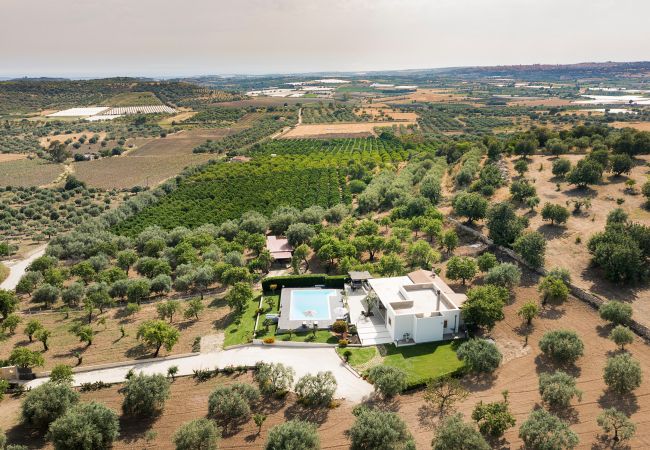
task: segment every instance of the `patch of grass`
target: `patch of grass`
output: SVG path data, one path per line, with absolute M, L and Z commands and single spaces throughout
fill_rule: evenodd
M 252 341 L 260 295 L 256 295 L 246 306 L 244 310 L 239 314 L 231 313 L 232 317 L 224 331 L 225 335 L 224 344 L 224 348 L 233 345 L 246 343 Z
M 463 363 L 457 358 L 456 354 L 457 342 L 450 343 L 448 342 L 435 342 L 403 347 L 397 347 L 391 344 L 384 346 L 386 353 L 384 357 L 383 364 L 394 367 L 400 368 L 406 372 L 408 376 L 408 384 L 413 385 L 426 382 L 426 380 L 450 373 L 462 367 Z
M 5 264 L 0 263 L 0 282 L 2 282 L 9 276 L 10 270 L 9 268 L 4 265 Z
M 351 355 L 348 363 L 353 367 L 358 367 L 363 365 L 367 363 L 374 358 L 377 352 L 376 347 L 372 346 L 370 347 L 362 347 L 364 348 L 357 347 L 341 348 L 337 348 L 337 351 L 343 358 L 346 351 L 350 351 Z

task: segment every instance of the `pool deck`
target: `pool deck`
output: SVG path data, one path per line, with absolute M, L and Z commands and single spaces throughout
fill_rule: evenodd
M 291 320 L 290 316 L 291 300 L 293 291 L 308 290 L 312 290 L 321 289 L 318 287 L 311 287 L 307 288 L 282 288 L 280 302 L 280 315 L 278 323 L 278 331 L 312 329 L 314 320 Z M 336 295 L 329 297 L 330 320 L 317 319 L 319 329 L 328 329 L 338 318 L 335 312 L 337 308 L 344 307 L 341 294 L 342 290 L 327 288 L 322 289 L 335 291 Z

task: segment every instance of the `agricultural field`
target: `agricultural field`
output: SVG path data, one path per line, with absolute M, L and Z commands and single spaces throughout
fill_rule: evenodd
M 293 125 L 297 122 L 297 113 L 292 110 L 288 109 L 283 111 L 269 111 L 261 115 L 248 115 L 253 117 L 253 121 L 248 121 L 249 126 L 237 131 L 223 139 L 215 141 L 207 140 L 201 145 L 195 147 L 193 151 L 196 153 L 223 153 L 233 151 L 240 151 L 251 145 L 267 138 L 273 134 Z M 246 121 L 246 115 L 241 119 Z
M 145 140 L 133 150 L 129 151 L 124 155 L 72 163 L 73 170 L 76 176 L 90 186 L 105 189 L 128 189 L 135 186 L 148 187 L 154 186 L 182 171 L 185 167 L 199 165 L 213 159 L 215 155 L 192 153 L 193 148 L 208 139 L 220 140 L 230 132 L 226 129 L 216 129 L 214 130 L 190 130 L 160 138 Z
M 241 119 L 246 114 L 246 110 L 237 108 L 212 107 L 201 111 L 182 121 L 185 123 L 218 126 L 220 127 L 232 125 Z
M 0 242 L 6 242 L 10 244 L 20 245 L 26 242 L 42 242 L 64 231 L 68 231 L 90 217 L 95 217 L 119 203 L 125 194 L 120 194 L 116 192 L 104 192 L 94 189 L 86 189 L 83 185 L 66 190 L 62 188 L 57 189 L 32 187 L 5 187 L 0 194 Z
M 318 138 L 323 139 L 353 137 L 369 137 L 378 135 L 377 129 L 386 127 L 415 125 L 415 122 L 361 122 L 357 123 L 340 123 L 318 124 L 301 124 L 281 135 L 281 138 L 288 139 Z
M 321 105 L 315 106 L 307 106 L 302 109 L 302 123 L 307 124 L 333 123 L 340 122 L 355 122 L 367 120 L 354 113 L 356 108 L 349 106 L 330 103 L 328 106 Z
M 24 187 L 31 186 L 44 186 L 53 183 L 64 171 L 64 166 L 40 159 L 16 159 L 9 161 L 0 162 L 0 186 L 20 186 Z
M 119 225 L 117 229 L 120 233 L 134 234 L 154 223 L 168 229 L 181 225 L 195 227 L 205 223 L 219 224 L 226 220 L 238 218 L 244 212 L 254 210 L 267 214 L 280 205 L 290 205 L 302 209 L 312 205 L 329 207 L 348 199 L 345 167 L 350 159 L 365 163 L 396 163 L 405 159 L 407 153 L 400 147 L 388 145 L 376 139 L 344 139 L 331 142 L 304 140 L 271 142 L 251 151 L 252 161 L 243 163 L 221 162 L 206 167 L 199 173 L 185 180 L 179 188 L 156 205 L 146 209 L 137 216 Z

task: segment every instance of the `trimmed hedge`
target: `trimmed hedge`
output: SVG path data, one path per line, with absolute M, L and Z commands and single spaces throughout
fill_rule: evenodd
M 276 284 L 279 289 L 286 287 L 288 288 L 309 287 L 319 285 L 323 285 L 329 288 L 336 288 L 340 289 L 344 287 L 344 283 L 347 277 L 346 275 L 331 276 L 316 274 L 305 274 L 307 275 L 283 276 L 271 277 L 267 278 L 262 281 L 262 287 L 264 291 L 269 291 L 272 284 Z

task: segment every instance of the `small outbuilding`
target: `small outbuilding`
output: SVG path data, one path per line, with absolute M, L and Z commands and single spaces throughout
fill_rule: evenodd
M 284 261 L 291 260 L 293 251 L 293 247 L 289 244 L 287 238 L 278 236 L 266 236 L 266 247 L 275 261 Z
M 350 271 L 348 273 L 350 280 L 350 284 L 353 289 L 361 289 L 366 282 L 374 277 L 367 271 Z

